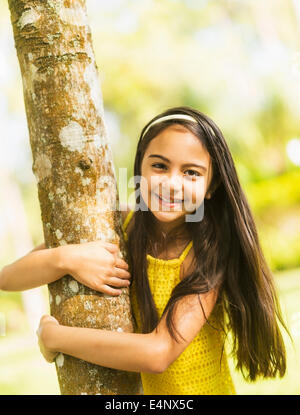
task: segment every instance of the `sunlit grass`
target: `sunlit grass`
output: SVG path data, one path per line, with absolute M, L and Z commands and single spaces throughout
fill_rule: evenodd
M 45 395 L 50 394 L 59 394 L 59 389 L 56 374 L 55 366 L 46 362 L 40 354 L 36 336 L 27 332 L 18 333 L 9 335 L 4 338 L 0 338 L 0 354 L 1 358 L 0 369 L 0 394 L 36 395 L 41 394 Z

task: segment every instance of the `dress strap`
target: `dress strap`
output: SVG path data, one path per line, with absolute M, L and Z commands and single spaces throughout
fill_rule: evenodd
M 126 217 L 124 222 L 122 226 L 123 231 L 125 231 L 134 213 L 134 210 L 130 210 Z
M 190 250 L 193 244 L 193 240 L 191 240 L 182 253 L 179 258 L 181 264 L 183 262 Z

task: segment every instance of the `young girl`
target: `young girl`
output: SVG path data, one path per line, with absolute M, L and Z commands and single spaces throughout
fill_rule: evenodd
M 58 353 L 64 353 L 89 362 L 116 369 L 141 372 L 144 394 L 235 394 L 224 350 L 225 336 L 230 333 L 232 341 L 232 351 L 237 366 L 248 380 L 284 375 L 286 368 L 285 349 L 278 322 L 284 326 L 271 274 L 263 255 L 252 214 L 240 184 L 229 149 L 221 132 L 212 120 L 197 110 L 187 107 L 178 107 L 167 110 L 148 123 L 141 133 L 134 166 L 136 205 L 128 214 L 123 225 L 128 251 L 129 269 L 132 277 L 131 298 L 138 333 L 114 332 L 103 330 L 62 326 L 52 316 L 42 316 L 38 332 L 40 348 L 47 361 L 53 361 Z M 98 247 L 97 242 L 40 251 L 48 261 L 48 276 L 43 283 L 69 273 L 87 285 L 91 284 L 81 264 L 83 258 L 95 277 L 105 267 L 99 258 L 97 266 L 94 257 L 88 253 L 91 246 Z M 10 265 L 11 269 L 6 269 L 6 287 L 9 286 L 9 272 L 15 288 L 20 284 L 17 274 L 25 269 L 30 269 L 28 264 Z M 53 269 L 53 257 L 45 255 L 45 251 L 60 252 L 60 271 Z M 113 281 L 106 280 L 97 288 L 104 291 Z M 106 248 L 114 252 L 111 244 L 106 244 Z M 118 277 L 129 278 L 123 272 Z

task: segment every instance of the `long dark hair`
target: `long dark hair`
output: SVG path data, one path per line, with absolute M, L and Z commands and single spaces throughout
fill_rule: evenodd
M 205 199 L 205 212 L 202 220 L 195 222 L 185 222 L 185 227 L 193 241 L 195 269 L 174 288 L 161 318 L 167 313 L 166 320 L 170 335 L 178 342 L 173 321 L 173 313 L 176 302 L 186 295 L 195 294 L 203 294 L 214 288 L 219 287 L 218 304 L 226 317 L 221 327 L 232 334 L 232 353 L 236 361 L 236 368 L 241 371 L 245 379 L 253 381 L 259 376 L 268 377 L 283 376 L 286 370 L 286 357 L 285 348 L 278 322 L 288 331 L 283 320 L 273 281 L 273 277 L 262 252 L 255 223 L 248 202 L 240 184 L 231 154 L 221 131 L 211 119 L 202 113 L 190 107 L 178 107 L 168 109 L 151 120 L 143 129 L 138 143 L 134 166 L 134 177 L 140 177 L 142 161 L 146 150 L 151 140 L 171 124 L 180 124 L 197 136 L 208 152 L 212 162 L 213 177 L 208 190 L 212 195 L 210 199 Z M 155 253 L 155 240 L 158 236 L 153 234 L 155 217 L 150 210 L 137 209 L 135 213 L 131 231 L 128 235 L 128 260 L 138 301 L 143 334 L 154 330 L 160 320 L 150 289 L 147 273 L 147 254 L 150 248 Z M 198 123 L 183 119 L 173 119 L 156 123 L 143 135 L 150 123 L 160 117 L 173 114 L 185 114 L 194 117 Z M 162 239 L 166 244 L 173 235 L 162 235 Z M 135 191 L 137 198 L 141 198 L 138 187 L 140 183 L 136 183 Z

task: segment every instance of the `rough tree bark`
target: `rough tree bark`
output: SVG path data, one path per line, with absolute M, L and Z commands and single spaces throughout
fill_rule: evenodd
M 44 235 L 47 247 L 97 240 L 102 240 L 119 243 L 122 256 L 126 259 L 125 247 L 121 228 L 121 219 L 115 173 L 103 117 L 103 104 L 84 0 L 8 0 L 15 41 L 23 83 L 23 89 L 33 160 L 33 171 L 37 180 Z M 51 313 L 63 325 L 132 332 L 133 326 L 128 288 L 122 289 L 123 293 L 117 297 L 107 296 L 85 287 L 68 275 L 49 285 L 49 297 Z M 58 354 L 56 365 L 61 394 L 141 394 L 140 374 L 133 372 L 119 371 L 94 365 L 66 355 Z

